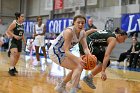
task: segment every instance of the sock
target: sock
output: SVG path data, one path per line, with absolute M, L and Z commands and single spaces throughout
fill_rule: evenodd
M 15 68 L 13 67 L 15 66 L 10 66 L 9 70 L 10 68 L 10 70 Z
M 47 62 L 47 58 L 45 58 L 45 62 Z
M 37 64 L 40 64 L 42 62 L 38 61 L 37 60 Z
M 94 77 L 93 76 L 93 74 L 91 73 L 87 76 L 90 78 Z

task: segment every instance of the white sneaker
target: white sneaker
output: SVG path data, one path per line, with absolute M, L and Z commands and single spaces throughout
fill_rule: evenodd
M 115 61 L 111 63 L 114 64 L 112 65 L 119 66 L 120 62 L 116 61 Z
M 57 86 L 53 89 L 59 93 L 68 93 L 65 88 L 65 86 L 62 86 L 59 82 L 59 84 L 57 84 Z
M 116 66 L 119 66 L 120 62 L 116 61 Z

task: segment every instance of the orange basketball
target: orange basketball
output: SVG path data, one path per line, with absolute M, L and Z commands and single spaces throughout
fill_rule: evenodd
M 96 67 L 97 59 L 95 55 L 83 55 L 82 57 L 83 61 L 87 62 L 85 64 L 85 65 L 84 69 L 87 70 L 89 70 L 94 69 L 95 65 Z

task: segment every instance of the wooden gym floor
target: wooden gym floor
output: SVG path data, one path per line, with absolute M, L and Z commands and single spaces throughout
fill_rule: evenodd
M 51 61 L 50 60 L 48 66 L 44 63 L 44 59 L 42 57 L 42 66 L 40 67 L 34 67 L 33 65 L 36 61 L 34 56 L 21 55 L 20 59 L 16 67 L 19 72 L 18 73 L 16 76 L 11 76 L 8 74 L 9 64 L 10 61 L 8 57 L 6 52 L 0 52 L 0 93 L 56 93 L 54 90 L 55 85 L 62 79 L 65 74 L 67 74 L 68 70 L 65 70 L 61 67 L 53 63 L 51 65 Z M 94 78 L 94 82 L 97 88 L 95 89 L 94 90 L 89 88 L 82 80 L 83 76 L 88 73 L 87 71 L 83 71 L 81 78 L 80 84 L 82 88 L 82 89 L 77 92 L 80 93 L 140 93 L 140 73 L 136 71 L 131 71 L 123 69 L 118 69 L 115 67 L 109 67 L 106 72 L 108 77 L 109 78 L 105 81 L 102 81 L 100 78 L 100 74 L 99 74 L 95 77 Z M 68 83 L 67 88 L 68 91 L 70 89 L 71 83 Z

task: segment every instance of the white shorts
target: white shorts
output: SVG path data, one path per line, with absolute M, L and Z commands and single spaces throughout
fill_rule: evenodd
M 36 35 L 34 42 L 35 47 L 36 46 L 40 46 L 41 47 L 45 46 L 45 36 L 39 36 L 41 35 L 37 36 Z
M 63 61 L 65 57 L 65 53 L 63 52 L 61 52 L 56 49 L 52 47 L 50 47 L 49 50 L 49 56 L 51 60 L 57 64 L 61 64 Z

